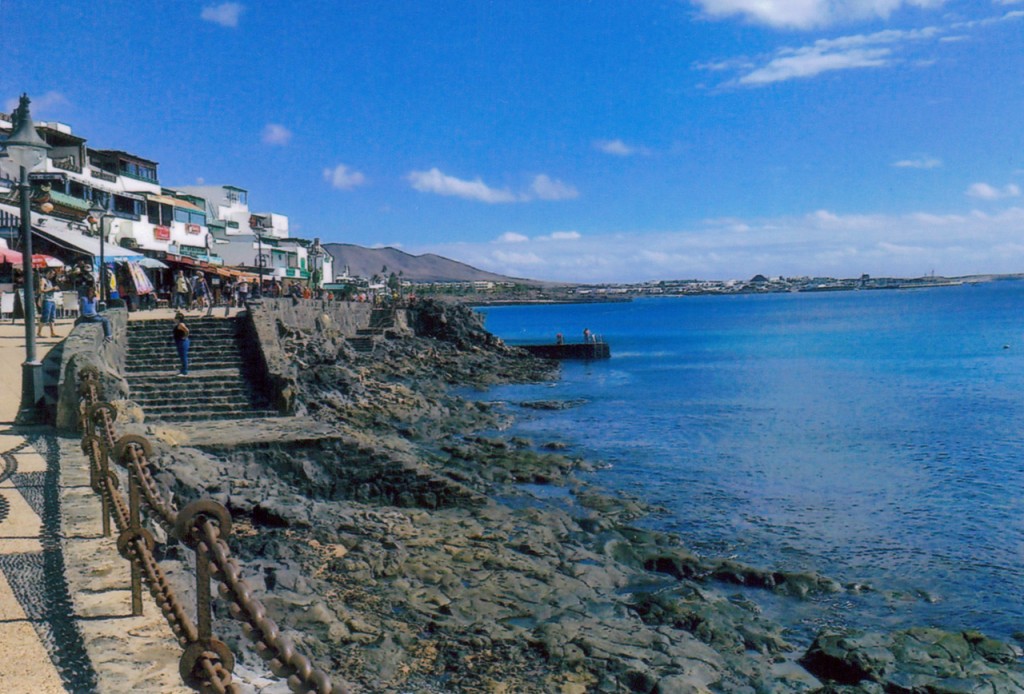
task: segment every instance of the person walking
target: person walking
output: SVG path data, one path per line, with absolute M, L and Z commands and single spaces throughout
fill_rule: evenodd
M 207 316 L 212 312 L 212 303 L 210 300 L 210 295 L 209 286 L 203 273 L 198 273 L 194 281 L 193 290 L 195 301 L 200 311 L 207 308 Z
M 37 331 L 37 336 L 42 337 L 43 325 L 49 325 L 50 337 L 57 337 L 54 326 L 56 315 L 55 293 L 56 287 L 52 280 L 52 276 L 51 272 L 46 272 L 41 275 L 38 290 L 40 299 L 41 311 L 41 316 L 39 325 Z
M 86 290 L 85 295 L 79 298 L 80 322 L 100 323 L 102 327 L 105 342 L 111 342 L 113 338 L 109 319 L 98 312 L 95 286 L 89 286 Z
M 178 376 L 188 376 L 189 365 L 190 333 L 189 329 L 185 323 L 183 313 L 179 311 L 175 316 L 175 324 L 173 330 L 173 336 L 180 361 L 181 361 L 181 367 Z
M 179 270 L 175 279 L 174 294 L 172 304 L 172 309 L 187 309 L 189 300 L 190 287 L 188 281 L 185 276 L 184 271 Z

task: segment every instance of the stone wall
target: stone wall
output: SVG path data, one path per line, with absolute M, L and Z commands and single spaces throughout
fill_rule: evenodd
M 280 324 L 290 329 L 308 332 L 312 330 L 336 330 L 342 337 L 354 337 L 359 329 L 367 327 L 373 307 L 370 303 L 354 302 L 280 299 L 265 298 L 260 300 L 249 302 L 250 314 L 255 324 L 273 328 L 276 337 L 276 326 Z
M 243 341 L 253 349 L 256 370 L 265 380 L 262 386 L 271 395 L 282 414 L 293 414 L 295 410 L 297 367 L 286 355 L 282 342 L 286 336 L 320 333 L 335 337 L 350 338 L 369 325 L 373 307 L 369 303 L 265 298 L 248 303 L 248 317 L 243 326 Z
M 48 391 L 56 386 L 56 403 L 48 407 L 47 414 L 59 431 L 69 433 L 79 431 L 79 409 L 78 374 L 83 368 L 93 367 L 100 373 L 101 399 L 108 401 L 119 400 L 127 397 L 129 390 L 123 375 L 126 360 L 128 314 L 124 308 L 111 308 L 104 313 L 110 320 L 113 338 L 113 342 L 104 342 L 101 324 L 95 323 L 76 324 L 65 340 L 44 359 L 44 374 L 58 374 L 56 383 L 49 382 L 49 376 L 44 376 L 44 389 Z M 49 369 L 50 361 L 59 362 L 59 368 Z

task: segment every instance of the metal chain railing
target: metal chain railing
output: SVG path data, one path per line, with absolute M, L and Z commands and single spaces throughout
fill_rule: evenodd
M 202 693 L 237 694 L 242 690 L 232 680 L 234 657 L 229 647 L 212 635 L 212 612 L 211 579 L 217 579 L 219 596 L 227 601 L 232 617 L 242 622 L 242 631 L 274 674 L 285 678 L 292 692 L 324 694 L 335 692 L 328 676 L 313 666 L 280 631 L 240 574 L 240 569 L 226 541 L 231 531 L 231 515 L 223 505 L 208 499 L 196 500 L 179 511 L 162 497 L 151 474 L 152 444 L 142 436 L 128 435 L 117 438 L 114 424 L 117 409 L 99 399 L 99 374 L 91 368 L 80 372 L 82 448 L 90 460 L 91 487 L 101 496 L 104 535 L 111 535 L 110 518 L 118 528 L 118 551 L 131 562 L 132 602 L 133 616 L 142 614 L 141 589 L 144 581 L 184 651 L 178 668 L 185 684 Z M 143 500 L 157 522 L 196 553 L 196 624 L 178 600 L 152 553 L 156 543 L 151 532 L 141 525 L 141 509 Z M 119 489 L 119 476 L 109 468 L 110 457 L 128 469 L 129 485 L 127 505 Z

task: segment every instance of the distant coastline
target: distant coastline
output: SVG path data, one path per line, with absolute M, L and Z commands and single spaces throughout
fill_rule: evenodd
M 803 293 L 855 291 L 906 290 L 957 286 L 1024 279 L 1024 274 L 987 274 L 955 277 L 929 276 L 914 278 L 871 277 L 867 275 L 857 278 L 806 277 L 792 278 L 756 276 L 749 280 L 665 280 L 631 284 L 565 285 L 527 288 L 520 285 L 511 291 L 498 289 L 462 296 L 454 300 L 476 307 L 515 305 L 549 305 L 583 303 L 626 302 L 642 297 L 673 297 L 783 293 Z

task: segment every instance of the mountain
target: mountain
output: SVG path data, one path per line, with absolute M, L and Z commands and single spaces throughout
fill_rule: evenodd
M 393 273 L 400 274 L 403 280 L 418 282 L 443 282 L 476 281 L 512 282 L 539 286 L 541 282 L 510 277 L 477 269 L 469 265 L 434 254 L 412 255 L 391 247 L 369 248 L 351 244 L 329 243 L 322 246 L 333 258 L 335 275 L 342 275 L 347 267 L 350 275 L 369 278 L 375 275 L 387 276 Z

